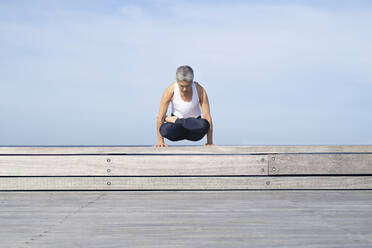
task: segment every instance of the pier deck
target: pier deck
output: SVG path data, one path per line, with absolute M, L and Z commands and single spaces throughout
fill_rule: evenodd
M 372 247 L 372 150 L 372 146 L 253 146 L 249 147 L 173 147 L 163 148 L 141 147 L 0 147 L 0 243 L 3 248 L 84 247 L 294 247 L 348 247 Z
M 0 240 L 2 248 L 43 248 L 88 247 L 92 248 L 135 247 L 229 247 L 277 247 L 296 248 L 300 247 L 313 248 L 335 247 L 350 248 L 372 248 L 372 190 L 249 190 L 247 191 L 75 191 L 56 191 L 0 192 Z

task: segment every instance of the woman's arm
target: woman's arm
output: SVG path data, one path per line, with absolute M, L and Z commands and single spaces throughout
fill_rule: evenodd
M 154 146 L 157 147 L 162 147 L 167 146 L 164 142 L 164 137 L 161 135 L 159 130 L 161 126 L 164 122 L 170 101 L 171 101 L 173 94 L 173 84 L 172 84 L 165 90 L 161 99 L 160 105 L 159 112 L 157 116 L 157 128 L 158 144 Z
M 212 118 L 210 112 L 210 107 L 208 97 L 206 92 L 204 88 L 200 86 L 202 91 L 202 96 L 200 100 L 203 117 L 204 119 L 208 120 L 209 124 L 210 124 L 210 128 L 207 135 L 207 144 L 205 145 L 212 145 L 213 143 L 213 127 Z

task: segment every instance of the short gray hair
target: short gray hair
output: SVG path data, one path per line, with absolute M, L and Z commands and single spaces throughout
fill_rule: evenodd
M 194 77 L 194 73 L 192 68 L 190 66 L 186 65 L 185 65 L 177 68 L 176 73 L 176 78 L 177 82 L 180 81 L 192 82 Z

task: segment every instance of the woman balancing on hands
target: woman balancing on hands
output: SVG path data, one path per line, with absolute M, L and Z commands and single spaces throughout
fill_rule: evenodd
M 185 65 L 178 68 L 176 72 L 176 82 L 172 83 L 165 91 L 163 94 L 160 105 L 159 113 L 157 117 L 157 124 L 158 144 L 153 147 L 164 147 L 169 146 L 164 143 L 164 138 L 173 141 L 185 140 L 198 141 L 202 139 L 207 133 L 207 142 L 204 146 L 214 145 L 212 137 L 213 131 L 212 119 L 210 113 L 210 108 L 208 99 L 205 89 L 198 83 L 193 81 L 194 75 L 192 68 Z M 166 115 L 170 101 L 172 105 L 171 117 Z M 203 118 L 200 117 L 202 113 Z

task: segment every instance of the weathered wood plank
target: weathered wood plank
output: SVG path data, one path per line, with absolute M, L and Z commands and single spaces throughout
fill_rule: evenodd
M 27 155 L 19 155 L 15 156 L 0 156 L 0 176 L 101 176 L 131 176 L 135 175 L 146 176 L 154 176 L 165 175 L 169 176 L 180 175 L 267 175 L 268 162 L 267 155 L 160 155 L 77 155 L 43 156 L 35 155 L 31 156 Z
M 51 247 L 55 248 L 78 247 L 100 248 L 105 247 L 156 248 L 183 247 L 249 247 L 324 248 L 328 247 L 347 248 L 371 247 L 372 227 L 372 191 L 358 190 L 348 191 L 340 190 L 314 191 L 310 190 L 304 191 L 266 191 L 106 191 L 94 192 L 90 191 L 14 192 L 0 192 L 0 239 L 2 248 L 40 248 Z
M 287 153 L 334 153 L 357 152 L 367 152 L 372 153 L 372 146 L 368 145 L 330 146 L 303 146 L 298 146 L 216 146 L 212 147 L 196 146 L 173 146 L 160 148 L 150 147 L 107 146 L 85 147 L 29 147 L 25 146 L 21 147 L 0 147 L 0 154 L 6 155 L 7 154 L 123 154 L 127 153 L 132 154 L 256 154 Z
M 372 174 L 372 154 L 278 154 L 269 156 L 269 175 L 304 175 L 329 174 L 333 175 L 352 174 Z
M 247 190 L 251 189 L 255 190 L 270 189 L 372 189 L 372 176 L 324 176 L 312 177 L 313 176 L 294 177 L 279 176 L 274 177 L 263 176 L 265 177 L 0 177 L 0 190 L 243 190 Z

